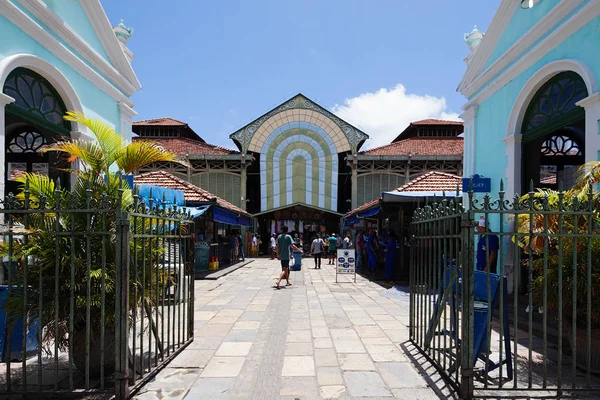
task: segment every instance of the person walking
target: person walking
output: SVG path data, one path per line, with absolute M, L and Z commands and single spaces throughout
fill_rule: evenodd
M 282 272 L 276 285 L 276 289 L 280 289 L 280 284 L 282 279 L 286 279 L 286 286 L 290 286 L 291 284 L 289 280 L 290 269 L 290 259 L 293 251 L 300 251 L 300 249 L 293 244 L 293 240 L 291 236 L 287 234 L 288 230 L 287 226 L 283 226 L 282 232 L 276 240 L 277 244 L 276 246 L 277 256 L 281 263 Z
M 378 243 L 375 231 L 370 229 L 369 234 L 367 240 L 366 247 L 367 251 L 368 271 L 370 274 L 374 274 L 377 266 L 377 259 Z
M 359 270 L 362 266 L 363 256 L 364 243 L 364 239 L 363 235 L 361 231 L 358 231 L 355 238 L 356 256 L 356 266 Z
M 499 245 L 499 238 L 497 235 L 491 234 L 488 228 L 488 224 L 485 218 L 481 215 L 477 228 L 479 235 L 476 254 L 476 269 L 479 271 L 490 272 L 497 275 L 497 264 Z
M 271 237 L 270 242 L 271 255 L 271 259 L 274 260 L 276 256 L 277 252 L 276 236 L 274 233 Z
M 257 257 L 258 255 L 259 236 L 259 235 L 257 232 L 252 238 L 252 246 L 251 253 L 253 257 Z
M 348 233 L 343 240 L 342 244 L 342 248 L 344 249 L 348 249 L 351 248 L 352 244 L 350 236 L 350 234 Z
M 239 253 L 241 257 L 241 261 L 244 262 L 245 260 L 244 248 L 244 244 L 242 240 L 242 236 L 241 233 L 237 233 L 237 235 L 239 243 Z
M 234 232 L 232 235 L 231 241 L 232 253 L 232 264 L 237 263 L 239 255 L 239 241 L 237 236 Z
M 335 265 L 335 262 L 337 250 L 337 238 L 335 233 L 334 232 L 328 240 L 328 252 L 329 260 L 328 265 Z
M 395 232 L 391 231 L 387 238 L 387 242 L 384 250 L 385 254 L 385 275 L 387 283 L 392 283 L 393 272 L 396 261 L 396 251 L 397 253 L 396 246 L 397 242 Z
M 325 249 L 325 244 L 323 240 L 319 237 L 315 235 L 315 236 L 311 244 L 311 253 L 314 257 L 315 263 L 315 269 L 320 269 L 321 267 L 321 263 L 322 255 Z

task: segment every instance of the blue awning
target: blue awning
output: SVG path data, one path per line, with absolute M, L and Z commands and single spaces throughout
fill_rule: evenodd
M 171 205 L 184 206 L 185 204 L 184 192 L 180 190 L 170 189 L 152 185 L 138 185 L 138 195 L 147 202 L 150 200 L 150 196 L 155 201 L 162 201 L 164 197 L 166 205 Z
M 345 226 L 348 227 L 353 225 L 361 223 L 359 218 L 355 216 L 351 216 L 351 217 L 345 220 Z
M 381 209 L 378 205 L 377 207 L 363 211 L 364 212 L 359 212 L 357 215 L 358 218 L 366 218 L 374 216 L 378 214 L 381 210 Z
M 241 216 L 236 213 L 222 209 L 216 206 L 213 211 L 213 221 L 231 225 L 244 226 L 251 226 L 250 222 L 250 218 L 245 216 Z
M 210 207 L 210 205 L 202 205 L 204 206 L 196 207 L 177 207 L 178 211 L 188 213 L 190 214 L 192 219 L 194 219 L 204 214 Z

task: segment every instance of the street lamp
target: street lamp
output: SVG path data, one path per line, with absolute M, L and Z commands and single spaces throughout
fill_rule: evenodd
M 539 2 L 541 0 L 522 0 L 521 3 L 521 7 L 524 9 L 529 9 L 531 8 Z

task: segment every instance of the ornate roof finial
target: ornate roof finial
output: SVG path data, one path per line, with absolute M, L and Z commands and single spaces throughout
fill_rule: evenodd
M 478 30 L 476 24 L 473 29 L 470 33 L 465 33 L 464 35 L 464 39 L 468 46 L 471 52 L 475 50 L 481 42 L 484 36 L 484 33 L 483 33 Z
M 125 45 L 126 45 L 129 40 L 133 34 L 134 30 L 133 28 L 128 28 L 124 25 L 123 20 L 124 19 L 121 19 L 119 24 L 113 27 L 113 30 L 115 34 L 119 41 Z

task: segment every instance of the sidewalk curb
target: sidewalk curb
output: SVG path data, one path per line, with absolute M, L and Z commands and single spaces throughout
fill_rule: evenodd
M 221 270 L 213 271 L 207 271 L 210 273 L 200 275 L 200 276 L 196 275 L 194 280 L 217 280 L 222 277 L 227 275 L 232 272 L 255 261 L 254 259 L 250 259 L 243 262 L 232 265 L 225 268 Z

